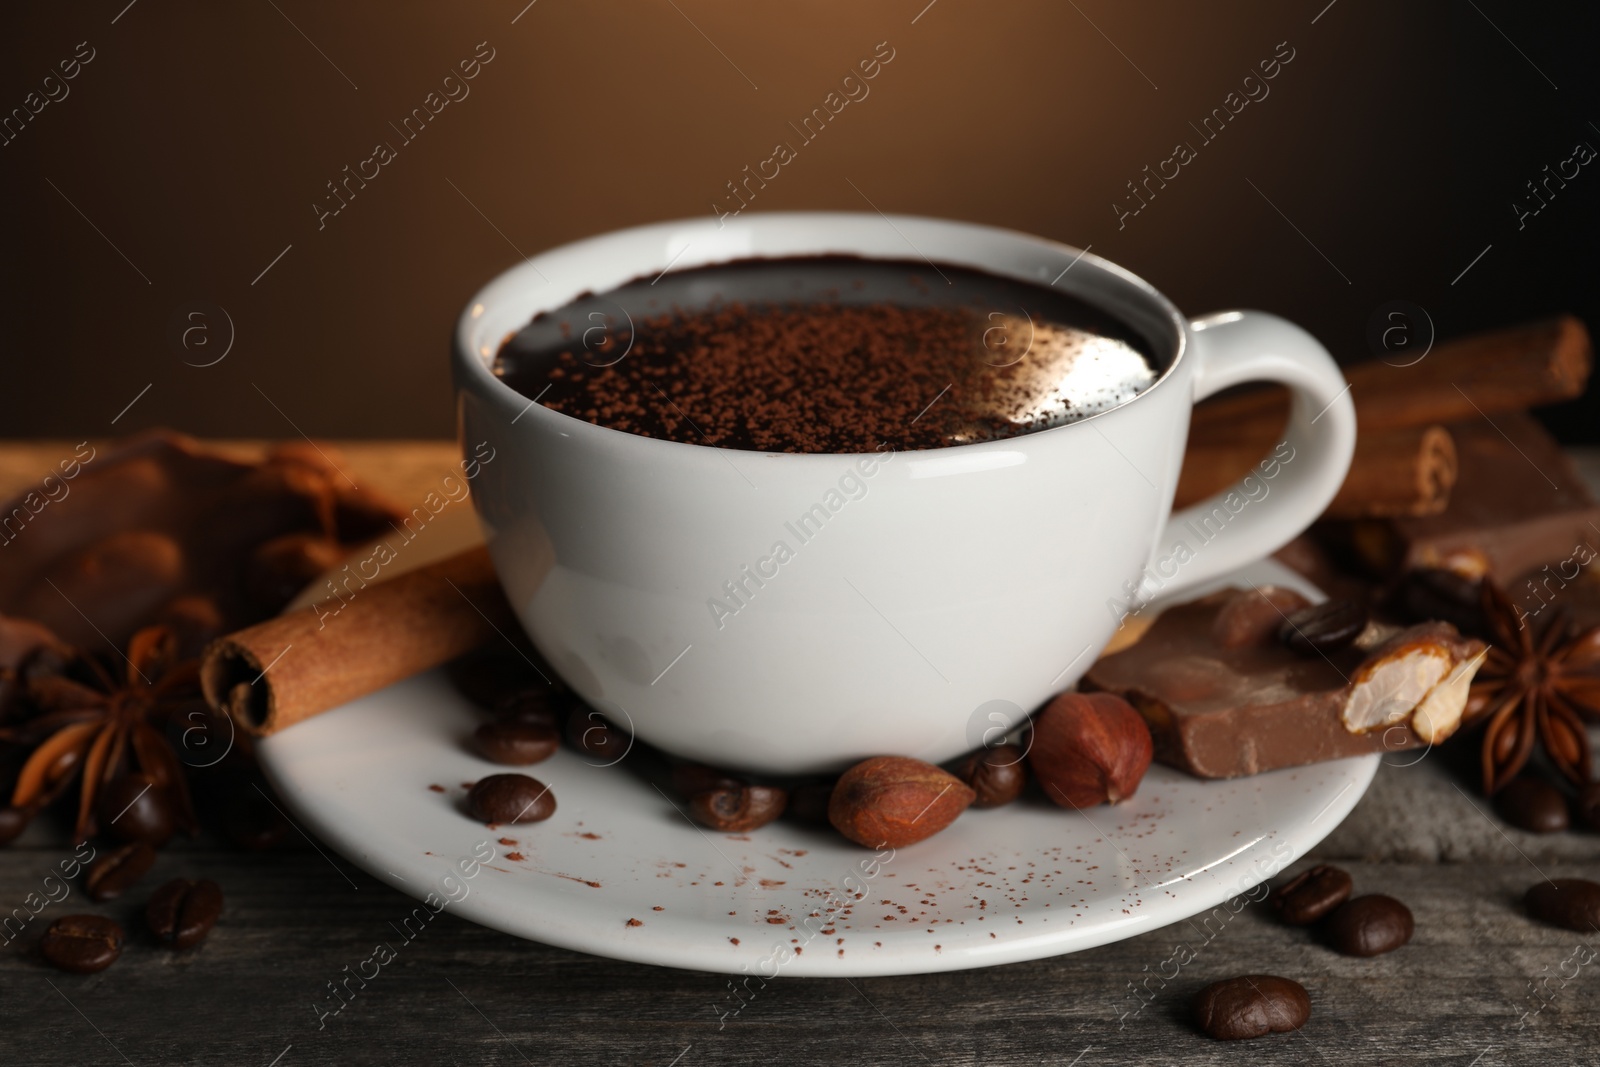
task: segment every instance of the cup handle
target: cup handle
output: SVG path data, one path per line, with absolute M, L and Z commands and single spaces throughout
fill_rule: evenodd
M 1291 407 L 1284 438 L 1249 475 L 1206 500 L 1171 514 L 1158 542 L 1144 591 L 1162 597 L 1219 576 L 1271 553 L 1300 533 L 1325 510 L 1344 482 L 1355 447 L 1356 417 L 1347 382 L 1328 352 L 1308 332 L 1275 315 L 1253 311 L 1220 312 L 1191 321 L 1196 368 L 1193 384 L 1193 401 L 1250 380 L 1278 381 L 1291 389 Z

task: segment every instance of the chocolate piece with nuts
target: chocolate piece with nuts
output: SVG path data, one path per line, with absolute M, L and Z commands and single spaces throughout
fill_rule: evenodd
M 1216 623 L 1241 600 L 1262 599 L 1255 590 L 1228 589 L 1166 610 L 1132 648 L 1102 658 L 1088 671 L 1084 687 L 1118 694 L 1142 713 L 1153 733 L 1156 759 L 1203 778 L 1225 778 L 1350 756 L 1420 747 L 1444 740 L 1460 727 L 1470 684 L 1486 650 L 1481 642 L 1464 638 L 1448 623 L 1430 622 L 1401 630 L 1372 623 L 1349 647 L 1306 655 L 1285 648 L 1273 634 L 1257 643 L 1229 647 L 1217 638 Z

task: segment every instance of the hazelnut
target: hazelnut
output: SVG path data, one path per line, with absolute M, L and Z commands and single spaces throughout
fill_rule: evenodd
M 829 798 L 828 819 L 845 838 L 869 848 L 900 848 L 928 838 L 953 822 L 975 799 L 975 792 L 959 779 L 936 766 L 916 759 L 884 756 L 868 759 L 847 770 L 838 780 Z
M 1154 748 L 1149 728 L 1136 710 L 1127 701 L 1108 693 L 1064 693 L 1054 699 L 1034 720 L 1029 765 L 1052 801 L 1063 807 L 1082 808 L 1117 802 L 1134 794 L 1151 761 Z

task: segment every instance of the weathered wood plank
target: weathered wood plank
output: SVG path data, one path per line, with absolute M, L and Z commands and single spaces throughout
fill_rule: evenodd
M 1578 1063 L 1600 1042 L 1600 958 L 1581 966 L 1580 936 L 1529 922 L 1515 902 L 1540 876 L 1528 862 L 1484 865 L 1350 864 L 1359 892 L 1387 891 L 1410 904 L 1418 922 L 1413 944 L 1376 961 L 1337 957 L 1303 931 L 1280 926 L 1256 903 L 1204 925 L 1181 923 L 1126 942 L 1051 960 L 945 975 L 847 980 L 779 979 L 753 991 L 736 1015 L 727 977 L 609 961 L 513 939 L 443 914 L 408 942 L 393 927 L 415 903 L 354 870 L 355 891 L 309 849 L 259 856 L 196 849 L 166 852 L 156 869 L 127 899 L 91 909 L 76 895 L 49 907 L 0 957 L 0 1040 L 6 1064 L 268 1063 L 291 1044 L 280 1065 L 364 1063 L 668 1062 L 693 1045 L 680 1063 L 1073 1063 L 1231 1063 L 1246 1053 L 1197 1036 L 1186 1020 L 1188 1000 L 1204 983 L 1239 973 L 1278 973 L 1301 980 L 1311 992 L 1315 1014 L 1304 1032 L 1253 1044 L 1247 1053 L 1254 1062 L 1467 1064 Z M 143 933 L 138 911 L 151 888 L 173 875 L 216 877 L 229 897 L 224 920 L 203 947 L 183 955 L 159 948 Z M 120 962 L 97 977 L 62 976 L 37 961 L 32 947 L 46 920 L 75 910 L 102 910 L 127 922 L 131 940 Z M 20 903 L 65 852 L 27 848 L 0 863 L 0 904 Z M 382 941 L 396 956 L 336 1014 L 328 983 L 342 979 Z M 1600 863 L 1545 868 L 1545 874 L 1600 877 Z M 1186 968 L 1169 963 L 1181 942 L 1196 954 Z M 1529 983 L 1549 980 L 1543 997 Z

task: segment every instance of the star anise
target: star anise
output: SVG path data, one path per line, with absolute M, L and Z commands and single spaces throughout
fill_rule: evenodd
M 25 679 L 23 697 L 34 708 L 34 716 L 0 730 L 0 739 L 36 746 L 20 771 L 11 800 L 12 807 L 31 814 L 43 808 L 78 780 L 79 800 L 73 840 L 80 842 L 96 832 L 96 805 L 105 788 L 132 763 L 152 781 L 175 811 L 177 823 L 191 834 L 197 825 L 183 769 L 161 726 L 199 702 L 198 661 L 180 658 L 180 639 L 172 628 L 159 624 L 139 630 L 130 638 L 125 655 L 125 671 L 110 669 L 92 656 L 82 655 L 65 672 L 39 672 Z
M 1538 740 L 1554 768 L 1577 785 L 1588 783 L 1592 767 L 1592 756 L 1583 718 L 1600 719 L 1600 626 L 1578 631 L 1565 611 L 1559 608 L 1541 628 L 1517 610 L 1500 586 L 1487 579 L 1483 583 L 1483 609 L 1492 645 L 1470 688 L 1468 716 L 1487 718 L 1482 745 L 1483 790 L 1492 796 L 1524 768 Z

